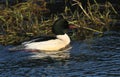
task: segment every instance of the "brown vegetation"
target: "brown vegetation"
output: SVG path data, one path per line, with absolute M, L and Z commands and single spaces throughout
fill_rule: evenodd
M 0 10 L 0 43 L 6 45 L 11 44 L 15 44 L 24 40 L 26 40 L 30 38 L 32 36 L 36 36 L 48 34 L 52 34 L 51 30 L 51 26 L 56 18 L 57 18 L 57 15 L 54 15 L 54 17 L 49 17 L 49 19 L 45 20 L 44 19 L 43 15 L 49 12 L 49 11 L 46 7 L 46 2 L 43 0 L 28 0 L 27 2 L 19 3 L 15 5 L 10 7 L 6 7 L 5 9 Z M 72 37 L 76 39 L 76 38 L 79 39 L 85 39 L 89 37 L 89 38 L 93 36 L 93 33 L 98 32 L 96 33 L 102 34 L 105 29 L 108 30 L 109 30 L 109 24 L 112 20 L 110 16 L 111 11 L 112 12 L 116 13 L 116 12 L 112 6 L 111 3 L 107 2 L 104 4 L 99 4 L 94 0 L 94 4 L 90 4 L 89 0 L 88 0 L 87 4 L 87 8 L 83 8 L 82 4 L 81 2 L 77 0 L 72 0 L 76 3 L 70 5 L 75 5 L 79 7 L 79 8 L 74 11 L 74 14 L 71 10 L 71 9 L 66 6 L 63 14 L 65 18 L 70 22 L 68 23 L 76 24 L 79 28 L 78 33 L 73 35 Z M 79 12 L 79 9 L 81 9 L 82 11 L 83 12 Z M 102 11 L 101 13 L 101 8 L 103 8 Z

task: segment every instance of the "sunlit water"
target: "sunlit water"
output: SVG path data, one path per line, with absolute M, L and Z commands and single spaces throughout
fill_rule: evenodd
M 10 52 L 6 50 L 10 47 L 12 46 L 3 47 L 5 46 L 0 46 L 0 77 L 120 77 L 120 33 L 118 32 L 106 32 L 103 37 L 99 38 L 92 39 L 80 42 L 78 41 L 74 41 L 71 43 L 72 49 L 67 50 L 59 53 L 55 53 L 54 55 L 42 53 L 15 52 Z M 63 59 L 61 59 L 61 57 L 66 57 Z

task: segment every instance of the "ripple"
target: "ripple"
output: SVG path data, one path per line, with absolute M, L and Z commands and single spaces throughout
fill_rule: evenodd
M 8 52 L 7 49 L 11 46 L 0 46 L 0 77 L 10 77 L 8 76 L 15 77 L 67 77 L 65 76 L 70 77 L 120 77 L 120 39 L 119 32 L 117 35 L 116 32 L 110 33 L 111 32 L 106 32 L 104 36 L 100 38 L 96 38 L 91 40 L 79 41 L 74 41 L 71 43 L 72 47 L 73 48 L 67 51 L 68 52 L 61 53 L 62 56 L 66 54 L 69 55 L 69 58 L 59 59 L 52 58 L 52 56 L 50 57 L 47 55 L 40 53 L 41 54 L 35 53 L 20 53 L 22 52 L 12 53 Z M 34 55 L 38 54 L 37 55 L 37 56 Z

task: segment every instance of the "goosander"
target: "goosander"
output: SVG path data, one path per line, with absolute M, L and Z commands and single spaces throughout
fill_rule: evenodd
M 63 16 L 60 15 L 58 19 L 56 20 L 52 26 L 52 32 L 57 36 L 46 40 L 39 41 L 42 39 L 38 38 L 30 41 L 24 42 L 20 45 L 9 49 L 9 51 L 17 51 L 22 50 L 37 51 L 58 51 L 66 47 L 70 44 L 70 39 L 68 35 L 66 35 L 68 34 L 64 32 L 65 29 L 74 28 L 75 25 L 69 25 L 67 20 L 64 19 Z

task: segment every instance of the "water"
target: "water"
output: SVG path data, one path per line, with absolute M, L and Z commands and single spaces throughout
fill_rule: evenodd
M 74 41 L 71 43 L 72 49 L 67 50 L 59 53 L 52 54 L 36 53 L 17 52 L 12 52 L 12 53 L 7 51 L 7 48 L 11 47 L 9 46 L 5 46 L 7 47 L 1 46 L 0 47 L 0 77 L 120 77 L 120 33 L 118 32 L 106 32 L 103 37 L 99 38 L 91 39 L 83 41 Z M 64 57 L 66 58 L 62 59 L 60 58 L 61 54 L 63 58 Z

